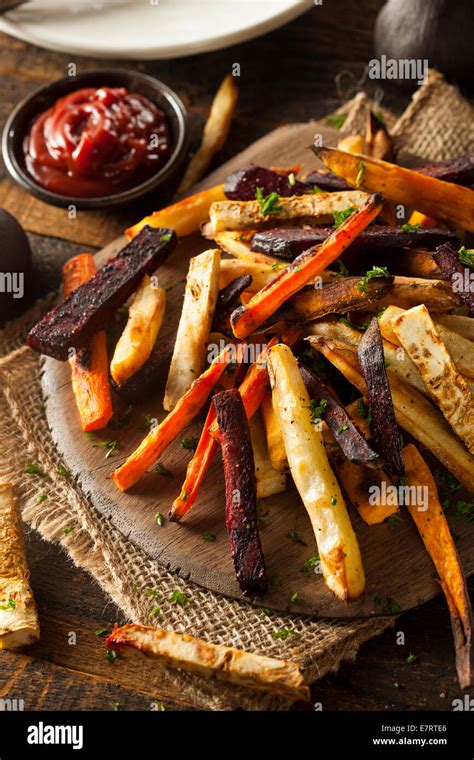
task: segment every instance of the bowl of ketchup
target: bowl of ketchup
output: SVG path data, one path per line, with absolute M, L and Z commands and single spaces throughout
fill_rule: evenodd
M 165 84 L 150 76 L 129 70 L 110 70 L 106 69 L 64 78 L 42 87 L 17 105 L 5 125 L 2 144 L 3 156 L 8 172 L 13 179 L 42 200 L 62 207 L 93 208 L 123 205 L 172 181 L 186 157 L 188 132 L 186 111 L 178 95 Z

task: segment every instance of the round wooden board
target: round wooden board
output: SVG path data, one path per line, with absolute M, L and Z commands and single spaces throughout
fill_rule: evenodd
M 64 461 L 93 503 L 127 538 L 151 557 L 182 577 L 227 596 L 243 599 L 235 578 L 226 536 L 223 473 L 219 454 L 206 476 L 197 504 L 180 525 L 166 521 L 163 527 L 158 526 L 155 517 L 158 511 L 166 516 L 182 484 L 190 454 L 176 440 L 159 460 L 174 474 L 172 479 L 150 472 L 126 494 L 121 493 L 110 478 L 111 471 L 135 448 L 144 436 L 143 424 L 147 415 L 161 420 L 164 415 L 161 402 L 165 377 L 155 398 L 135 407 L 125 426 L 97 433 L 96 441 L 117 440 L 117 450 L 111 458 L 105 459 L 106 450 L 81 433 L 70 381 L 69 364 L 45 358 L 42 379 L 48 420 L 52 434 Z M 366 593 L 360 600 L 346 604 L 335 598 L 327 589 L 320 575 L 302 570 L 306 560 L 317 553 L 314 537 L 302 503 L 292 484 L 287 492 L 262 501 L 261 536 L 270 584 L 268 594 L 252 603 L 278 610 L 337 618 L 358 618 L 388 613 L 390 602 L 396 602 L 402 610 L 407 610 L 431 598 L 439 592 L 435 569 L 409 516 L 405 512 L 402 522 L 392 529 L 386 524 L 366 526 L 350 505 L 350 513 L 360 544 L 366 576 Z M 290 166 L 299 163 L 311 168 L 316 163 L 306 148 L 312 141 L 315 133 L 321 133 L 325 144 L 335 144 L 338 133 L 319 122 L 302 125 L 287 125 L 266 136 L 214 173 L 200 187 L 218 184 L 231 171 L 252 161 L 266 165 Z M 205 250 L 208 244 L 197 235 L 183 240 L 165 265 L 159 271 L 160 283 L 169 288 L 166 322 L 163 336 L 174 328 L 179 318 L 189 257 Z M 474 571 L 474 529 L 466 520 L 453 519 L 453 529 L 458 538 L 458 547 L 467 575 Z M 125 244 L 121 238 L 96 255 L 100 266 Z M 306 545 L 296 543 L 286 535 L 294 530 Z M 183 435 L 200 435 L 197 424 L 185 431 Z M 208 531 L 216 535 L 215 543 L 204 540 L 202 534 Z M 290 598 L 297 592 L 297 600 L 290 605 Z

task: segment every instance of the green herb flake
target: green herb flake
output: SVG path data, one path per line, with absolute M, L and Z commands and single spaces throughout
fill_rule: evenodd
M 466 249 L 463 245 L 458 252 L 458 256 L 460 263 L 470 268 L 474 269 L 474 250 L 470 249 Z
M 366 272 L 365 276 L 362 277 L 357 284 L 357 289 L 363 292 L 367 293 L 367 288 L 368 282 L 374 278 L 381 277 L 385 277 L 389 276 L 389 273 L 387 267 L 373 266 L 372 269 Z
M 68 481 L 70 481 L 72 477 L 72 475 L 71 471 L 67 468 L 62 463 L 58 465 L 57 470 L 57 474 L 64 478 Z
M 169 597 L 169 601 L 173 603 L 178 605 L 185 606 L 190 603 L 192 599 L 184 593 L 177 589 L 171 593 Z
M 162 463 L 158 462 L 152 471 L 156 474 L 163 477 L 169 478 L 173 478 L 174 476 L 172 472 L 165 467 Z
M 287 538 L 295 543 L 296 543 L 303 546 L 307 546 L 307 543 L 294 531 L 288 531 L 286 534 L 286 538 Z
M 407 658 L 406 660 L 407 664 L 412 664 L 418 659 L 416 654 L 410 653 Z
M 314 184 L 309 193 L 310 194 L 317 194 L 325 192 L 316 184 Z
M 24 469 L 24 473 L 28 474 L 29 475 L 36 475 L 41 477 L 45 477 L 45 473 L 44 472 L 38 464 L 34 463 L 29 463 Z
M 268 617 L 269 615 L 270 617 L 270 609 L 266 607 L 262 607 L 261 610 L 264 615 Z
M 467 518 L 468 522 L 474 523 L 474 502 L 467 502 L 463 500 L 457 500 L 455 507 L 455 516 L 459 517 L 463 517 Z
M 16 604 L 14 599 L 13 598 L 9 598 L 6 604 L 0 605 L 0 610 L 3 610 L 16 609 Z
M 216 535 L 210 531 L 206 531 L 201 534 L 201 538 L 206 541 L 209 542 L 215 542 L 216 540 Z
M 114 650 L 110 649 L 107 649 L 105 654 L 105 658 L 107 662 L 112 663 L 117 659 L 117 654 Z
M 296 180 L 295 175 L 292 171 L 288 176 L 288 180 L 290 187 L 294 187 L 296 183 Z
M 186 437 L 181 439 L 180 443 L 181 447 L 187 450 L 190 450 L 194 452 L 196 450 L 198 443 L 198 439 L 194 436 L 190 436 L 192 437 Z
M 147 587 L 146 590 L 147 595 L 154 598 L 157 598 L 159 594 L 158 590 L 155 589 L 151 587 Z
M 290 604 L 294 604 L 296 601 L 298 597 L 298 592 L 295 592 L 291 594 L 289 601 Z
M 39 503 L 43 503 L 48 498 L 47 494 L 43 493 L 41 494 L 39 494 L 36 498 L 36 502 Z
M 164 234 L 160 237 L 160 242 L 168 242 L 173 236 L 173 232 L 171 231 Z
M 419 223 L 413 224 L 406 223 L 401 226 L 402 233 L 403 232 L 408 233 L 414 231 L 416 231 L 420 229 L 420 225 Z
M 285 640 L 292 636 L 299 638 L 303 635 L 297 631 L 293 629 L 287 628 L 285 627 L 273 632 L 271 634 L 274 639 L 281 639 Z
M 334 211 L 333 215 L 334 221 L 334 227 L 338 227 L 347 219 L 357 210 L 354 206 L 351 206 L 346 209 L 341 211 Z
M 338 434 L 345 431 L 349 429 L 349 425 L 345 423 L 344 423 L 337 428 L 335 432 Z
M 156 523 L 159 525 L 157 526 L 163 527 L 165 523 L 165 518 L 164 516 L 161 512 L 157 512 L 155 517 Z
M 114 710 L 115 712 L 120 711 L 120 703 L 116 702 L 109 703 L 113 712 Z
M 283 207 L 280 202 L 280 198 L 279 193 L 273 192 L 266 196 L 264 196 L 262 188 L 258 187 L 257 186 L 255 195 L 260 207 L 260 211 L 262 215 L 267 216 L 280 213 L 283 209 Z
M 345 122 L 347 118 L 347 114 L 334 114 L 326 117 L 326 124 L 333 127 L 337 129 L 341 129 Z
M 100 637 L 109 632 L 107 627 L 100 627 L 96 629 L 95 628 L 94 634 L 95 636 Z
M 311 413 L 311 421 L 314 422 L 321 419 L 326 409 L 328 403 L 327 399 L 321 399 L 319 402 L 315 399 L 310 400 L 310 404 L 309 408 Z
M 74 528 L 73 526 L 68 526 L 66 527 L 65 527 L 63 532 L 65 536 L 67 536 L 71 534 L 73 532 Z
M 361 161 L 358 165 L 358 172 L 356 178 L 356 187 L 359 188 L 363 180 L 365 173 L 366 168 L 365 163 Z
M 387 520 L 387 524 L 390 529 L 393 530 L 397 528 L 397 526 L 403 522 L 402 518 L 397 514 L 392 514 Z
M 308 558 L 305 562 L 301 568 L 301 572 L 307 575 L 314 571 L 315 566 L 319 562 L 320 558 L 317 554 Z
M 373 419 L 372 411 L 369 405 L 367 405 L 364 399 L 360 398 L 357 405 L 357 416 L 364 418 L 370 428 L 371 425 L 372 427 Z
M 368 322 L 361 325 L 354 323 L 345 317 L 340 317 L 339 320 L 341 322 L 346 326 L 348 327 L 356 330 L 362 332 L 366 330 L 368 326 Z
M 336 496 L 332 496 L 331 499 L 331 505 L 334 506 L 337 504 L 337 498 Z
M 101 447 L 107 449 L 105 456 L 105 459 L 109 459 L 118 448 L 118 444 L 116 440 L 110 440 L 106 441 L 97 441 L 92 444 L 93 447 Z
M 161 608 L 158 606 L 156 606 L 151 609 L 149 614 L 151 617 L 155 617 L 160 615 L 161 613 Z
M 339 267 L 339 274 L 343 276 L 347 276 L 349 275 L 349 271 L 348 269 L 342 260 L 341 258 L 337 259 L 335 263 L 337 263 Z

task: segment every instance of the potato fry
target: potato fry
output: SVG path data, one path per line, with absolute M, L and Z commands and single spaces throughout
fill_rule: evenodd
M 264 427 L 266 433 L 268 453 L 272 466 L 278 471 L 285 471 L 288 467 L 288 461 L 286 455 L 282 433 L 279 425 L 278 418 L 273 406 L 272 392 L 268 392 L 261 402 L 261 409 Z
M 318 547 L 324 579 L 329 588 L 342 600 L 356 599 L 363 593 L 365 586 L 364 572 L 357 539 L 353 530 L 340 488 L 328 461 L 321 435 L 311 422 L 310 401 L 297 362 L 288 346 L 281 344 L 269 350 L 269 370 L 273 391 L 274 405 L 282 432 L 287 456 L 292 476 L 310 518 Z
M 234 257 L 240 260 L 251 262 L 277 268 L 282 266 L 285 262 L 275 257 L 262 253 L 252 251 L 250 245 L 242 240 L 242 234 L 238 231 L 224 231 L 216 234 L 213 238 L 214 242 L 224 251 Z
M 270 460 L 261 416 L 258 410 L 249 420 L 249 425 L 255 465 L 255 473 L 257 488 L 257 498 L 263 498 L 281 493 L 286 490 L 286 478 L 285 473 L 274 468 Z
M 128 320 L 123 332 L 116 345 L 110 368 L 111 375 L 117 386 L 121 386 L 140 369 L 148 359 L 155 343 L 163 322 L 166 304 L 166 293 L 164 289 L 145 275 L 136 293 L 129 309 Z
M 436 314 L 435 319 L 436 323 L 445 327 L 465 338 L 470 341 L 474 341 L 474 318 L 453 314 Z
M 377 308 L 382 308 L 391 305 L 406 309 L 423 304 L 432 312 L 444 312 L 459 306 L 463 304 L 457 294 L 453 292 L 451 284 L 443 280 L 396 276 L 390 292 L 378 301 Z
M 205 125 L 201 144 L 188 165 L 177 191 L 177 195 L 183 194 L 204 176 L 214 156 L 223 146 L 227 137 L 230 127 L 238 96 L 238 90 L 233 76 L 229 73 L 219 87 L 212 103 L 208 119 Z

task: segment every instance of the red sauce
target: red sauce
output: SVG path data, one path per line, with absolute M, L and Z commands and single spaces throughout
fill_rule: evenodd
M 51 191 L 65 196 L 97 197 L 119 192 L 137 185 L 151 176 L 165 164 L 171 152 L 170 132 L 165 114 L 143 95 L 128 92 L 125 88 L 82 88 L 59 100 L 49 109 L 36 118 L 25 138 L 23 146 L 27 170 L 37 183 Z

